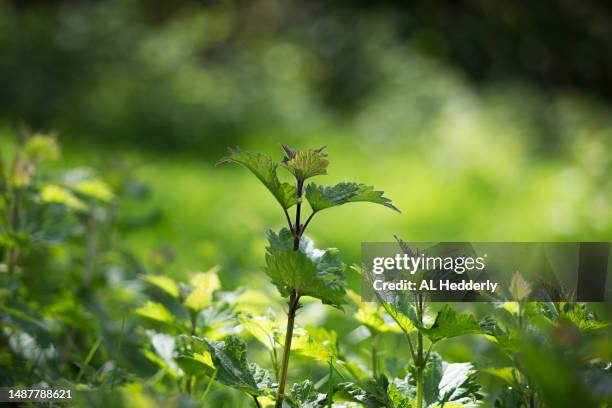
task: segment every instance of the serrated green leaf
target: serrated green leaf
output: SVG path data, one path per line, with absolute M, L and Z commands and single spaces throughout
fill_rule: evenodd
M 582 332 L 586 333 L 603 329 L 608 327 L 608 323 L 598 320 L 592 312 L 588 308 L 586 304 L 573 302 L 562 302 L 559 306 L 560 312 L 559 319 L 571 322 L 573 324 Z
M 455 337 L 468 334 L 484 334 L 482 329 L 471 314 L 462 314 L 453 309 L 450 305 L 446 304 L 437 314 L 433 324 L 429 327 L 421 324 L 416 320 L 411 319 L 416 328 L 427 336 L 430 341 L 435 342 L 439 341 L 443 339 Z
M 413 391 L 410 397 L 407 396 L 407 391 L 401 389 L 401 386 L 398 382 L 397 378 L 389 387 L 388 393 L 389 397 L 393 404 L 394 408 L 413 408 L 414 406 L 412 403 L 416 397 Z M 414 387 L 411 388 L 414 390 Z
M 395 408 L 394 404 L 388 394 L 389 382 L 386 376 L 382 375 L 374 380 L 368 380 L 358 384 L 347 382 L 337 384 L 340 393 L 344 394 L 344 397 L 352 401 L 357 402 L 368 408 Z
M 487 337 L 489 339 L 500 346 L 502 350 L 511 356 L 518 350 L 518 339 L 516 335 L 504 329 L 492 319 L 487 319 L 480 323 L 480 325 L 483 332 Z
M 339 256 L 339 251 L 334 248 L 323 250 L 315 249 L 311 240 L 302 235 L 298 251 L 293 251 L 293 237 L 289 229 L 283 228 L 279 234 L 269 231 L 266 258 L 266 266 L 264 270 L 283 296 L 288 297 L 295 290 L 300 296 L 309 296 L 319 299 L 324 303 L 339 307 L 347 301 L 344 299 L 346 283 L 343 272 L 345 267 Z
M 292 344 L 292 351 L 294 350 L 301 355 L 312 358 L 319 361 L 328 362 L 338 356 L 337 341 L 337 334 L 333 331 L 322 328 L 311 326 L 307 326 L 303 335 L 294 337 Z
M 349 289 L 347 293 L 348 298 L 356 305 L 357 309 L 353 317 L 368 328 L 372 334 L 382 333 L 386 332 L 401 333 L 401 328 L 397 325 L 396 325 L 386 312 L 383 306 L 377 306 L 371 302 L 366 302 L 362 301 L 361 296 L 353 291 Z
M 301 383 L 297 383 L 293 384 L 292 389 L 289 396 L 286 400 L 287 405 L 291 408 L 322 408 L 327 406 L 327 398 L 326 394 L 318 393 L 313 384 L 310 380 L 306 380 Z
M 266 187 L 273 195 L 284 209 L 288 209 L 297 203 L 297 196 L 296 187 L 287 183 L 283 183 L 278 179 L 277 172 L 278 163 L 266 155 L 244 151 L 239 148 L 233 149 L 229 148 L 229 155 L 219 160 L 217 164 L 229 163 L 230 162 L 241 164 L 250 170 Z
M 284 167 L 291 173 L 292 173 L 299 182 L 315 176 L 328 174 L 326 170 L 329 164 L 326 153 L 322 152 L 324 148 L 310 149 L 300 151 L 283 146 L 286 154 L 285 160 L 283 162 Z
M 444 362 L 439 354 L 434 352 L 431 355 L 423 371 L 423 388 L 424 406 L 428 407 L 449 406 L 467 404 L 472 404 L 482 397 L 479 393 L 480 387 L 475 380 L 475 374 L 471 363 L 448 363 Z M 399 390 L 406 399 L 414 400 L 416 393 L 416 369 L 412 366 L 411 373 L 403 380 L 396 379 L 393 383 L 397 385 Z M 402 400 L 398 395 L 395 399 L 402 402 Z
M 439 389 L 439 385 L 443 375 L 443 370 L 442 359 L 438 353 L 432 353 L 423 371 L 423 397 L 425 401 L 425 406 L 428 406 L 438 401 Z
M 478 393 L 480 387 L 475 381 L 473 368 L 470 363 L 449 363 L 443 362 L 443 374 L 439 384 L 439 397 L 441 403 L 453 402 L 460 403 L 466 403 L 473 402 L 481 396 Z
M 269 350 L 274 350 L 279 343 L 281 332 L 281 330 L 276 321 L 272 320 L 272 318 L 268 316 L 256 316 L 246 313 L 241 313 L 239 317 L 240 322 L 244 329 L 248 332 L 263 345 Z
M 166 276 L 160 275 L 144 275 L 142 279 L 155 286 L 172 296 L 172 297 L 177 298 L 179 297 L 180 291 L 178 284 L 172 279 Z
M 417 329 L 416 328 L 412 321 L 418 321 L 416 317 L 416 312 L 414 311 L 414 307 L 406 302 L 392 304 L 392 303 L 384 301 L 383 299 L 379 298 L 380 303 L 389 316 L 393 319 L 399 328 L 407 334 Z
M 148 300 L 145 305 L 137 309 L 136 309 L 135 313 L 140 316 L 153 320 L 166 323 L 173 323 L 174 319 L 173 315 L 161 304 Z
M 375 191 L 373 186 L 368 186 L 364 184 L 349 182 L 345 182 L 330 186 L 321 186 L 311 183 L 306 187 L 305 195 L 313 211 L 316 212 L 329 208 L 353 202 L 368 202 L 380 204 L 399 212 L 399 210 L 392 204 L 391 200 L 384 196 L 384 191 Z
M 255 396 L 268 394 L 276 385 L 272 380 L 270 373 L 253 363 L 248 363 L 247 358 L 246 346 L 244 342 L 235 336 L 229 336 L 225 340 L 217 342 L 209 339 L 203 339 L 208 345 L 212 360 L 217 370 L 216 380 L 223 384 Z

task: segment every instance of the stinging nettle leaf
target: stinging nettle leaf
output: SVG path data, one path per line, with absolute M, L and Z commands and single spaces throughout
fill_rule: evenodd
M 326 394 L 318 393 L 313 384 L 310 380 L 306 380 L 301 383 L 295 383 L 293 386 L 289 397 L 286 401 L 291 408 L 322 408 L 327 406 L 327 398 Z
M 174 323 L 174 318 L 173 316 L 164 305 L 148 300 L 145 305 L 135 310 L 136 314 L 149 319 L 161 322 L 168 323 Z
M 273 283 L 284 297 L 289 297 L 294 289 L 299 295 L 312 297 L 320 299 L 323 303 L 339 307 L 346 302 L 345 297 L 346 280 L 343 273 L 345 266 L 339 257 L 339 251 L 334 248 L 323 250 L 315 249 L 311 240 L 304 236 L 300 240 L 299 251 L 293 251 L 293 236 L 288 229 L 283 228 L 279 234 L 269 231 L 268 236 L 269 247 L 267 247 L 265 272 L 271 278 Z
M 473 406 L 483 396 L 479 393 L 480 387 L 475 380 L 475 371 L 470 363 L 445 363 L 438 353 L 433 352 L 428 360 L 423 372 L 423 388 L 424 406 L 432 408 L 437 407 L 452 407 Z M 414 401 L 416 394 L 416 369 L 413 367 L 405 379 L 395 379 L 389 389 L 389 395 L 397 407 L 412 407 L 412 405 L 405 405 L 406 401 Z
M 349 298 L 356 306 L 358 308 L 354 314 L 354 318 L 368 328 L 372 334 L 375 334 L 387 332 L 400 333 L 401 329 L 398 325 L 393 323 L 393 318 L 388 315 L 383 306 L 377 306 L 372 303 L 362 301 L 361 296 L 350 289 L 346 291 Z M 404 325 L 405 328 L 408 325 Z
M 426 335 L 434 343 L 443 339 L 455 337 L 470 334 L 484 334 L 483 330 L 480 324 L 476 321 L 472 315 L 460 313 L 453 309 L 450 305 L 446 304 L 438 313 L 432 325 L 429 327 L 423 325 L 415 319 L 411 319 L 419 331 Z
M 160 275 L 145 275 L 141 278 L 146 281 L 152 285 L 157 287 L 170 295 L 175 298 L 179 298 L 180 290 L 178 284 L 172 279 L 166 276 Z
M 383 205 L 389 208 L 399 212 L 399 209 L 392 204 L 391 200 L 384 196 L 384 192 L 375 190 L 373 186 L 368 186 L 364 184 L 349 182 L 344 182 L 331 186 L 320 186 L 314 183 L 310 183 L 306 188 L 305 195 L 313 211 L 316 212 L 329 208 L 353 202 L 369 202 Z
M 239 148 L 233 149 L 229 148 L 229 155 L 219 160 L 216 164 L 222 164 L 231 162 L 241 164 L 250 170 L 269 190 L 284 209 L 288 209 L 297 203 L 297 194 L 295 186 L 288 183 L 280 182 L 277 175 L 278 162 L 274 161 L 268 156 L 263 154 L 244 151 Z
M 388 394 L 389 382 L 386 376 L 382 375 L 378 377 L 379 378 L 367 380 L 359 384 L 348 382 L 339 383 L 338 386 L 339 392 L 347 399 L 359 403 L 368 408 L 379 408 L 383 407 L 388 408 L 395 408 L 396 406 Z M 397 402 L 399 398 L 395 398 Z
M 263 369 L 256 364 L 247 362 L 247 355 L 246 346 L 244 342 L 235 336 L 229 336 L 225 340 L 218 342 L 207 339 L 203 339 L 208 345 L 212 361 L 217 370 L 216 380 L 223 384 L 255 396 L 267 394 L 276 386 L 269 372 Z
M 337 348 L 337 336 L 336 332 L 313 326 L 307 326 L 304 334 L 295 336 L 292 345 L 292 350 L 294 350 L 305 357 L 309 357 L 322 362 L 328 362 L 338 356 L 339 352 Z

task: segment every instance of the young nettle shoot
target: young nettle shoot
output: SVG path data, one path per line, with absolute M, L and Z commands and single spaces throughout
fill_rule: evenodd
M 312 182 L 306 183 L 310 178 L 326 174 L 329 161 L 323 147 L 315 149 L 298 150 L 282 144 L 284 156 L 279 162 L 266 155 L 247 152 L 238 148 L 229 150 L 229 154 L 218 163 L 234 162 L 245 166 L 264 184 L 282 207 L 288 228 L 283 228 L 279 232 L 269 231 L 267 235 L 268 243 L 264 270 L 283 297 L 288 299 L 288 315 L 283 354 L 275 407 L 282 407 L 285 391 L 286 381 L 296 313 L 300 306 L 300 299 L 305 296 L 314 297 L 329 305 L 340 308 L 345 302 L 345 290 L 346 284 L 344 273 L 345 265 L 340 259 L 338 250 L 334 248 L 322 250 L 316 249 L 312 241 L 303 234 L 316 214 L 323 210 L 352 202 L 370 202 L 383 205 L 394 210 L 399 211 L 383 193 L 374 189 L 374 187 L 352 182 L 344 182 L 331 186 L 322 186 Z M 280 182 L 276 172 L 280 166 L 293 175 L 296 180 L 292 183 Z M 304 197 L 308 203 L 311 211 L 306 218 L 304 212 Z M 295 207 L 294 216 L 290 216 L 291 207 Z

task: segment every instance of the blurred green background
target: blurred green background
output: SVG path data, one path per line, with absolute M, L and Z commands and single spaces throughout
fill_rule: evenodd
M 390 241 L 395 233 L 407 241 L 606 241 L 612 236 L 612 109 L 612 42 L 609 6 L 593 2 L 544 4 L 466 1 L 450 4 L 434 2 L 300 2 L 279 0 L 199 2 L 127 1 L 0 1 L 0 141 L 5 147 L 18 127 L 58 132 L 64 151 L 58 167 L 96 164 L 104 176 L 127 171 L 150 187 L 148 201 L 123 202 L 120 211 L 128 219 L 141 221 L 145 227 L 129 234 L 123 243 L 152 267 L 159 253 L 172 261 L 168 269 L 178 276 L 219 263 L 225 267 L 221 275 L 226 288 L 267 280 L 257 271 L 263 262 L 265 229 L 281 227 L 285 219 L 271 196 L 242 168 L 214 165 L 230 145 L 281 157 L 279 142 L 302 148 L 327 145 L 331 163 L 324 185 L 346 180 L 370 183 L 383 190 L 403 212 L 399 215 L 382 208 L 358 205 L 322 213 L 309 231 L 321 246 L 338 246 L 349 264 L 358 261 L 361 241 Z

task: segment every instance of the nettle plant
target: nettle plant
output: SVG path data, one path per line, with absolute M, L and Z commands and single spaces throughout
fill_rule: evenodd
M 344 275 L 345 266 L 340 258 L 338 249 L 332 248 L 323 250 L 315 248 L 313 242 L 303 234 L 317 213 L 323 210 L 352 202 L 369 202 L 383 205 L 391 209 L 399 211 L 383 193 L 374 189 L 374 187 L 352 182 L 344 182 L 331 186 L 322 186 L 312 182 L 306 185 L 307 181 L 313 177 L 327 174 L 328 159 L 323 147 L 315 149 L 298 150 L 282 144 L 284 155 L 282 161 L 276 161 L 267 155 L 247 152 L 239 149 L 230 149 L 227 157 L 221 159 L 219 163 L 237 163 L 246 167 L 264 184 L 281 206 L 288 226 L 276 232 L 270 230 L 267 235 L 268 243 L 264 270 L 283 297 L 288 298 L 287 324 L 275 406 L 282 407 L 285 394 L 285 389 L 296 315 L 302 297 L 308 296 L 321 300 L 322 303 L 339 308 L 346 303 L 345 296 L 346 281 Z M 295 179 L 294 183 L 281 182 L 276 172 L 279 166 L 288 171 Z M 312 210 L 308 217 L 304 217 L 304 197 Z M 294 206 L 295 211 L 293 219 L 289 213 Z

